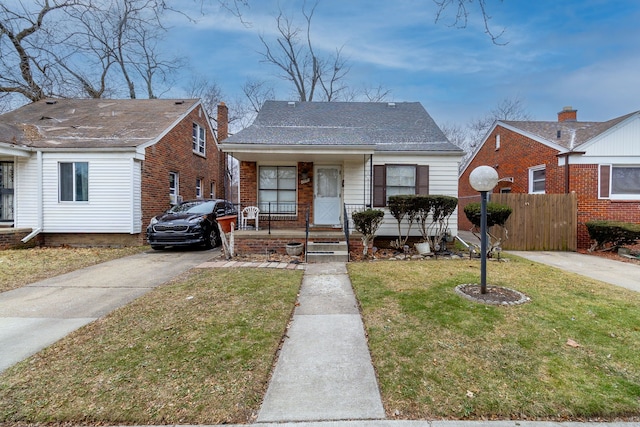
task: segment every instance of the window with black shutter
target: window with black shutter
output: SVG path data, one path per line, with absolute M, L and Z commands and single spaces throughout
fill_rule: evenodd
M 395 195 L 416 194 L 429 194 L 429 165 L 408 165 L 387 164 L 383 165 L 374 165 L 373 190 L 373 207 L 383 207 L 387 205 L 388 197 Z

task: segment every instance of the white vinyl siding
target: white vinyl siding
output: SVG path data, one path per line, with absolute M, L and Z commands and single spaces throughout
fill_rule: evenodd
M 140 232 L 141 215 L 139 190 L 134 190 L 134 183 L 140 179 L 140 162 L 132 162 L 131 155 L 103 153 L 99 155 L 68 153 L 43 153 L 43 206 L 44 216 L 43 231 L 50 233 L 58 232 L 63 233 L 67 232 L 134 233 Z M 81 203 L 58 203 L 58 166 L 60 162 L 89 162 L 89 201 Z
M 16 158 L 15 169 L 15 182 L 14 195 L 15 199 L 14 224 L 16 228 L 32 228 L 34 229 L 38 227 L 39 194 L 38 190 L 38 166 L 35 154 L 30 158 Z

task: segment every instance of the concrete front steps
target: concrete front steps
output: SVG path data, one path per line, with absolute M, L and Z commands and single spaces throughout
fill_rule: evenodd
M 349 262 L 349 254 L 346 241 L 322 242 L 316 242 L 310 241 L 307 245 L 306 259 L 308 263 L 319 263 L 342 262 Z

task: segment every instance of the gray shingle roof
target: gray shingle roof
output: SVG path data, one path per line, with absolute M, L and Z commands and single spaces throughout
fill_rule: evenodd
M 193 108 L 199 101 L 195 99 L 183 100 L 154 99 L 150 100 L 72 99 L 40 100 L 0 116 L 0 142 L 35 148 L 93 148 L 116 147 L 135 147 L 156 139 L 180 118 Z
M 501 121 L 501 122 L 537 136 L 551 142 L 559 145 L 567 149 L 575 149 L 619 123 L 638 112 L 634 112 L 629 114 L 603 122 L 590 122 L 568 121 L 561 122 L 553 121 L 546 122 L 540 121 Z M 558 139 L 558 130 L 561 136 Z M 571 135 L 575 132 L 575 136 Z
M 462 151 L 458 147 L 450 143 L 431 117 L 419 102 L 384 103 L 362 102 L 304 102 L 266 101 L 252 125 L 226 139 L 223 143 L 274 145 L 315 145 L 331 147 L 373 145 L 378 151 Z

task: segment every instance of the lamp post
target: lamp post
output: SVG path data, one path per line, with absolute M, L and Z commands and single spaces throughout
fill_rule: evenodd
M 487 247 L 487 192 L 492 190 L 496 185 L 499 179 L 497 171 L 489 166 L 479 166 L 472 171 L 469 176 L 470 185 L 481 194 L 481 293 L 486 294 L 486 269 Z

